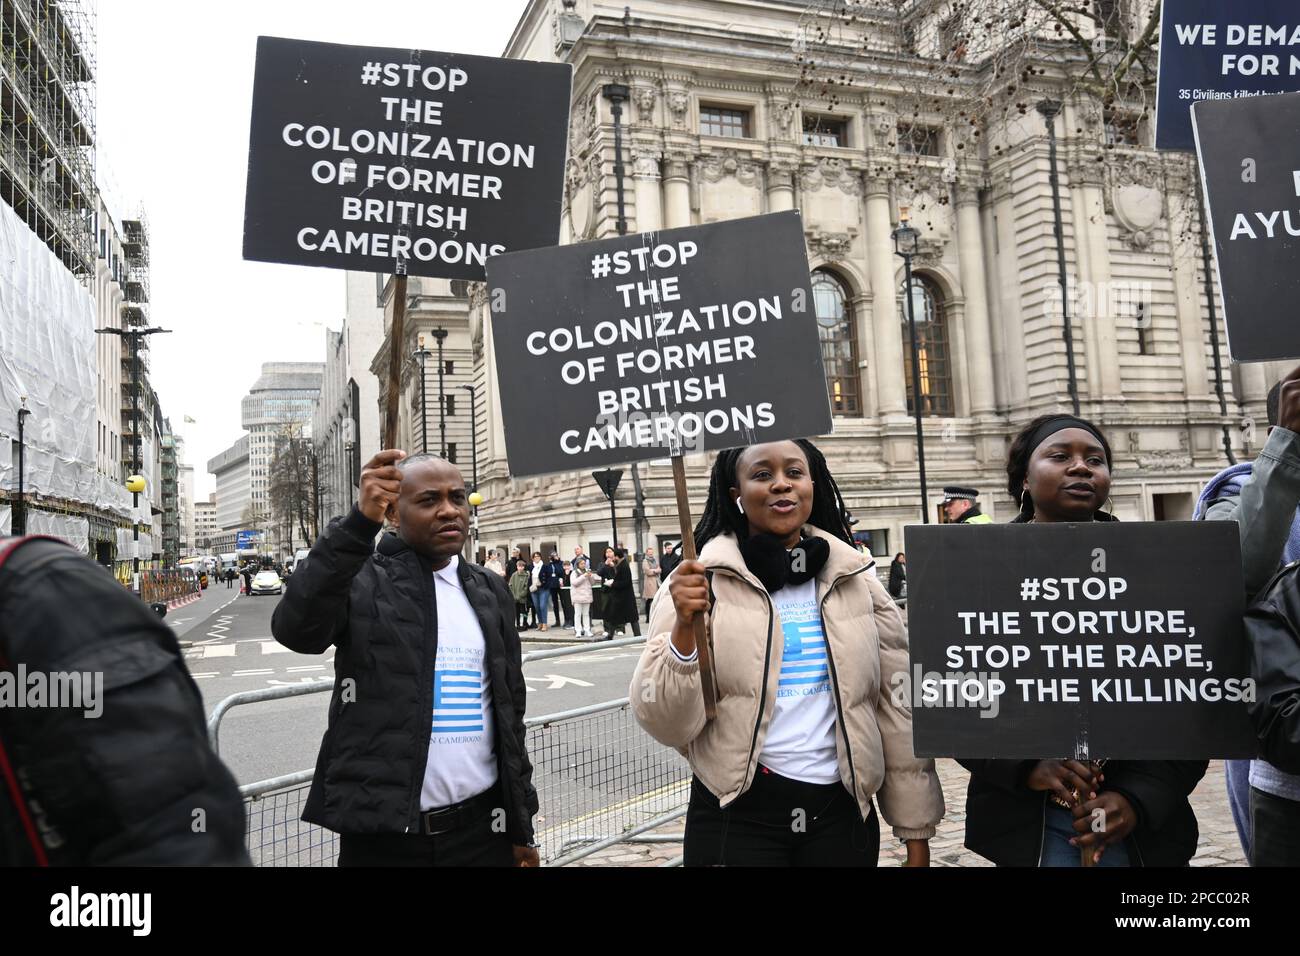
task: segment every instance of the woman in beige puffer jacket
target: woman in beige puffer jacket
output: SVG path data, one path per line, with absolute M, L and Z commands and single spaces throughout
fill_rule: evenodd
M 842 501 L 819 450 L 802 439 L 724 451 L 714 466 L 707 509 L 695 531 L 700 561 L 680 563 L 664 584 L 652 608 L 649 639 L 628 691 L 637 720 L 658 740 L 687 754 L 694 774 L 685 838 L 686 865 L 876 865 L 879 835 L 873 800 L 908 850 L 908 865 L 928 864 L 928 842 L 943 814 L 943 797 L 932 760 L 914 757 L 907 695 L 908 639 L 899 611 L 850 542 Z M 693 629 L 695 614 L 709 614 L 718 716 L 706 722 Z

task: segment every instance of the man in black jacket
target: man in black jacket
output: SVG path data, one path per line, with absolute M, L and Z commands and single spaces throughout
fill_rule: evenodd
M 538 866 L 531 822 L 537 806 L 523 724 L 525 693 L 513 600 L 500 577 L 458 558 L 468 535 L 470 507 L 463 477 L 454 466 L 436 456 L 380 451 L 362 471 L 359 503 L 346 518 L 334 521 L 293 576 L 273 616 L 272 631 L 278 642 L 300 653 L 318 654 L 335 645 L 336 682 L 313 783 L 302 818 L 341 833 L 339 865 L 463 866 L 467 865 Z M 373 543 L 386 517 L 397 530 Z
M 361 473 L 361 497 L 349 516 L 331 523 L 291 580 L 271 622 L 276 641 L 299 653 L 320 654 L 334 644 L 335 682 L 329 717 L 303 819 L 338 832 L 340 866 L 537 866 L 532 819 L 538 808 L 524 742 L 524 681 L 513 600 L 501 577 L 458 558 L 469 532 L 469 500 L 461 472 L 441 458 L 389 450 L 376 454 Z M 397 532 L 373 541 L 387 517 Z
M 201 694 L 187 670 L 175 635 L 159 616 L 101 568 L 59 540 L 0 538 L 0 809 L 0 866 L 68 865 L 73 866 L 246 865 L 244 806 L 233 778 L 209 745 Z M 48 688 L 38 703 L 28 693 L 39 684 Z

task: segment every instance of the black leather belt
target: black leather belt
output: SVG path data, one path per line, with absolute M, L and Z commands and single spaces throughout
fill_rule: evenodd
M 454 831 L 478 820 L 499 808 L 503 808 L 499 781 L 486 791 L 464 801 L 444 807 L 420 812 L 420 833 L 427 836 L 439 835 Z

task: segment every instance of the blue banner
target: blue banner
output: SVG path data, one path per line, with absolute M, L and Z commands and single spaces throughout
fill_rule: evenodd
M 1193 151 L 1194 144 L 1189 107 L 1196 102 L 1300 91 L 1300 5 L 1294 0 L 1254 0 L 1246 4 L 1229 4 L 1219 0 L 1164 0 L 1161 28 L 1157 106 L 1157 149 Z

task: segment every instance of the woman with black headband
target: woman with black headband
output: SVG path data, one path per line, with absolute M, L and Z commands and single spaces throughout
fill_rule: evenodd
M 971 773 L 967 796 L 966 847 L 1001 866 L 1081 866 L 1083 851 L 1099 866 L 1184 866 L 1195 852 L 1199 831 L 1188 797 L 1208 767 L 1205 761 L 1111 761 L 958 759 Z M 1015 523 L 1049 523 L 1117 520 L 1103 509 L 1111 488 L 1112 452 L 1103 432 L 1092 423 L 1074 416 L 1050 415 L 1033 420 L 1013 439 L 1007 463 L 1008 491 L 1021 507 Z
M 636 719 L 656 740 L 686 752 L 694 774 L 685 831 L 685 865 L 875 866 L 880 832 L 872 798 L 907 849 L 908 865 L 928 865 L 928 844 L 943 813 L 942 794 L 932 759 L 917 759 L 912 752 L 910 712 L 892 693 L 908 669 L 907 635 L 900 613 L 852 543 L 843 502 L 819 450 L 803 439 L 722 451 L 713 467 L 707 507 L 694 532 L 700 560 L 680 562 L 661 589 L 651 609 L 650 636 L 632 680 L 630 694 Z M 710 620 L 717 700 L 717 718 L 706 723 L 693 621 L 701 613 Z

